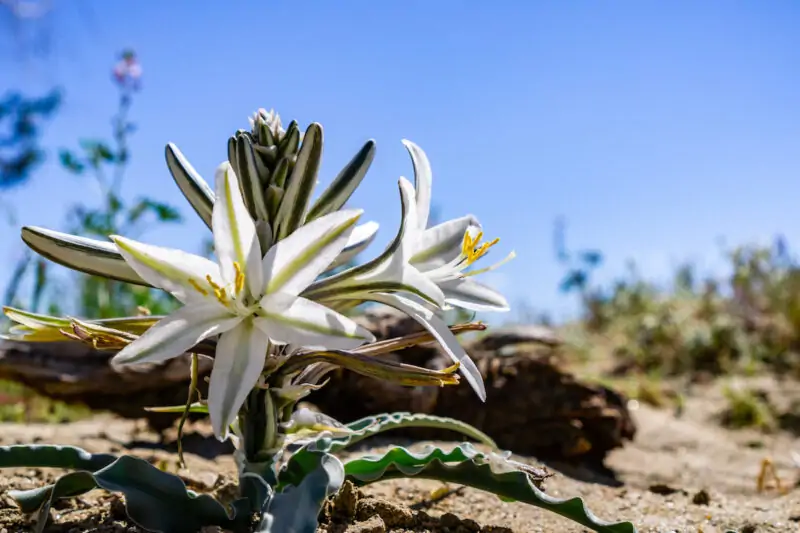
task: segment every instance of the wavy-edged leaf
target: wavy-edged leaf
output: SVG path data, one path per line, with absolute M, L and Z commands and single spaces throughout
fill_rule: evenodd
M 323 142 L 322 127 L 317 123 L 312 123 L 307 129 L 294 167 L 288 179 L 275 222 L 275 232 L 278 240 L 284 238 L 296 230 L 304 221 L 310 198 L 316 183 L 322 154 Z
M 330 451 L 335 452 L 382 432 L 402 428 L 433 428 L 449 430 L 460 433 L 492 448 L 497 450 L 497 445 L 493 439 L 478 429 L 466 423 L 455 419 L 425 414 L 405 412 L 397 412 L 365 417 L 345 425 L 353 434 L 333 439 L 333 443 Z
M 393 447 L 384 454 L 367 455 L 344 463 L 346 476 L 357 485 L 362 486 L 378 481 L 396 478 L 417 477 L 464 485 L 494 493 L 506 501 L 521 501 L 554 512 L 597 532 L 604 533 L 636 533 L 636 529 L 631 522 L 608 522 L 601 520 L 591 513 L 580 498 L 560 499 L 550 496 L 537 487 L 537 482 L 542 479 L 533 468 L 498 454 L 482 454 L 466 442 L 449 451 L 429 446 L 421 453 L 414 453 L 402 447 Z
M 107 466 L 116 460 L 118 456 L 103 453 L 93 454 L 75 446 L 40 445 L 16 445 L 0 447 L 0 468 L 20 467 L 43 468 L 56 468 L 90 470 L 98 470 Z
M 113 243 L 63 233 L 38 227 L 27 226 L 22 228 L 21 235 L 24 242 L 37 253 L 46 258 L 69 268 L 90 274 L 139 285 L 150 286 L 126 262 Z
M 258 529 L 258 533 L 316 533 L 318 525 L 318 515 L 326 498 L 338 491 L 344 482 L 345 475 L 344 468 L 340 460 L 332 455 L 324 453 L 309 453 L 304 474 L 298 479 L 296 485 L 285 486 L 283 491 L 276 493 L 269 503 L 268 511 Z
M 12 491 L 8 494 L 18 502 L 22 510 L 28 512 L 38 511 L 37 531 L 42 532 L 52 503 L 58 499 L 77 496 L 97 488 L 124 493 L 127 513 L 132 522 L 149 531 L 168 533 L 195 533 L 205 526 L 213 525 L 232 527 L 235 517 L 229 515 L 223 506 L 211 496 L 188 490 L 180 478 L 160 470 L 143 459 L 130 456 L 121 456 L 110 464 L 94 472 L 84 471 L 73 472 L 62 477 L 54 485 L 26 491 Z
M 376 142 L 370 138 L 345 167 L 341 171 L 311 207 L 306 219 L 309 221 L 342 208 L 362 181 L 368 171 L 376 153 Z
M 183 194 L 206 225 L 211 228 L 212 213 L 215 196 L 212 189 L 182 154 L 175 144 L 169 142 L 165 149 L 165 156 L 170 173 Z

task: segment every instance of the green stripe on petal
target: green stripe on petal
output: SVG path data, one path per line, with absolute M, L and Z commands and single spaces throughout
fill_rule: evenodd
M 246 273 L 246 281 L 252 295 L 260 295 L 263 285 L 261 266 L 261 250 L 256 234 L 255 224 L 246 207 L 236 175 L 229 163 L 225 162 L 218 167 L 216 173 L 216 192 L 217 198 L 212 219 L 214 242 L 222 278 L 227 286 L 234 287 L 237 281 L 236 263 L 240 273 Z
M 372 260 L 316 282 L 309 286 L 309 293 L 326 290 L 348 283 L 355 278 L 365 278 L 378 271 L 383 271 L 394 266 L 396 271 L 398 266 L 388 264 L 403 260 L 403 252 L 404 238 L 408 225 L 409 213 L 415 208 L 411 204 L 413 197 L 409 192 L 408 185 L 405 179 L 401 178 L 398 184 L 401 195 L 401 220 L 398 232 L 393 240 L 379 256 Z
M 69 268 L 89 274 L 139 285 L 149 285 L 125 260 L 113 243 L 77 236 L 37 227 L 23 227 L 21 232 L 22 240 L 32 249 L 45 258 Z
M 355 348 L 366 342 L 371 342 L 376 339 L 369 331 L 352 320 L 318 303 L 302 298 L 293 299 L 286 295 L 269 295 L 262 300 L 262 309 L 259 313 L 259 318 L 254 319 L 255 324 L 274 341 L 283 344 L 293 344 L 306 347 L 324 347 L 328 349 L 338 349 L 347 350 Z
M 158 363 L 182 355 L 206 338 L 225 332 L 236 326 L 242 319 L 231 314 L 222 306 L 214 302 L 205 302 L 186 306 L 167 316 L 149 329 L 140 337 L 121 350 L 111 361 L 112 366 L 145 363 Z
M 235 419 L 247 396 L 256 384 L 264 367 L 269 341 L 266 335 L 259 329 L 254 326 L 252 319 L 245 319 L 234 328 L 222 334 L 218 342 L 213 368 L 210 379 L 208 401 L 208 410 L 215 435 L 220 439 L 227 437 L 227 430 Z
M 350 236 L 343 250 L 329 266 L 325 269 L 325 273 L 339 266 L 346 264 L 362 252 L 373 242 L 379 228 L 378 223 L 371 221 L 364 224 L 356 226 Z
M 268 252 L 263 261 L 264 277 L 267 281 L 266 294 L 279 292 L 295 296 L 308 287 L 338 256 L 346 245 L 355 225 L 363 210 L 343 210 L 326 215 L 302 226 L 286 238 L 274 245 Z
M 208 276 L 217 284 L 221 283 L 219 266 L 206 258 L 178 250 L 145 244 L 118 236 L 111 236 L 119 251 L 131 267 L 144 279 L 152 285 L 170 293 L 183 303 L 209 298 L 215 301 L 206 277 Z
M 414 252 L 410 260 L 413 264 L 428 264 L 432 267 L 439 266 L 450 262 L 461 253 L 465 234 L 470 226 L 480 227 L 478 220 L 472 214 L 439 224 L 422 232 L 419 241 L 414 246 Z

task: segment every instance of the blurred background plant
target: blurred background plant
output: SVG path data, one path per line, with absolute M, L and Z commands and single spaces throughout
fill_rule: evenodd
M 75 204 L 68 209 L 66 229 L 68 233 L 104 239 L 113 234 L 120 234 L 135 238 L 159 224 L 181 222 L 181 215 L 176 208 L 147 195 L 127 199 L 123 192 L 124 181 L 130 158 L 128 139 L 136 130 L 136 125 L 128 118 L 135 94 L 141 87 L 142 68 L 133 50 L 125 50 L 112 72 L 112 79 L 119 93 L 118 107 L 111 120 L 112 135 L 110 140 L 88 138 L 79 140 L 77 149 L 60 149 L 59 156 L 61 166 L 76 177 L 91 181 L 99 193 L 99 205 L 93 206 L 86 202 Z M 88 318 L 104 318 L 129 315 L 139 312 L 163 314 L 176 307 L 171 297 L 163 292 L 88 275 L 68 273 L 78 279 L 67 286 L 64 282 L 64 269 L 27 250 L 16 265 L 4 299 L 6 305 L 23 306 L 32 311 L 44 311 L 54 314 L 72 313 Z M 22 297 L 21 290 L 28 278 L 32 278 L 30 297 Z M 63 299 L 68 287 L 75 287 L 76 298 Z M 84 182 L 80 185 L 89 191 L 91 184 Z M 65 309 L 64 301 L 72 303 Z

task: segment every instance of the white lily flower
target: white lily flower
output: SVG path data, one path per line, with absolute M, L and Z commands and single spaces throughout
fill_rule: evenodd
M 399 184 L 403 211 L 400 228 L 396 237 L 379 257 L 369 262 L 312 284 L 304 294 L 308 298 L 323 302 L 350 301 L 372 301 L 393 307 L 411 316 L 428 330 L 454 362 L 458 362 L 460 372 L 483 402 L 487 398 L 481 373 L 447 325 L 434 311 L 445 306 L 444 293 L 430 277 L 423 274 L 409 262 L 410 252 L 414 244 L 413 240 L 406 237 L 406 231 L 418 227 L 414 188 L 408 180 L 400 177 Z
M 431 167 L 424 151 L 411 141 L 402 140 L 411 156 L 415 173 L 416 224 L 409 220 L 404 237 L 409 255 L 409 262 L 439 287 L 443 292 L 446 304 L 474 311 L 509 311 L 509 306 L 505 297 L 491 288 L 473 280 L 472 276 L 492 270 L 514 257 L 515 253 L 511 252 L 503 261 L 487 268 L 465 271 L 488 252 L 500 239 L 480 243 L 483 234 L 481 226 L 477 219 L 471 215 L 452 220 L 427 228 L 430 209 L 432 177 Z
M 216 174 L 216 196 L 212 216 L 212 227 L 218 264 L 203 257 L 176 250 L 144 244 L 118 236 L 111 237 L 125 260 L 145 281 L 174 295 L 184 306 L 160 321 L 114 357 L 112 363 L 118 365 L 161 361 L 181 355 L 206 338 L 219 335 L 210 383 L 208 403 L 212 425 L 218 438 L 224 439 L 246 397 L 261 375 L 270 343 L 346 350 L 374 340 L 373 334 L 350 319 L 318 303 L 299 296 L 343 250 L 362 211 L 358 210 L 336 211 L 304 225 L 270 248 L 263 258 L 254 222 L 248 214 L 233 168 L 226 162 L 218 167 Z

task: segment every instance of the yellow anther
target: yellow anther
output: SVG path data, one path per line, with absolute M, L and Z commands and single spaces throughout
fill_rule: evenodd
M 234 286 L 235 290 L 235 294 L 239 294 L 242 290 L 244 286 L 245 279 L 245 275 L 240 266 L 238 262 L 234 262 L 233 264 L 235 271 L 235 281 Z
M 223 305 L 228 305 L 227 295 L 225 289 L 217 284 L 213 281 L 210 275 L 206 275 L 206 280 L 212 289 L 215 297 Z
M 466 259 L 466 264 L 469 265 L 473 263 L 485 255 L 491 247 L 499 242 L 499 238 L 495 238 L 494 240 L 478 245 L 483 236 L 483 232 L 479 232 L 473 240 L 470 236 L 469 232 L 465 232 L 464 240 L 462 246 L 462 252 Z
M 192 279 L 187 280 L 189 283 L 193 288 L 204 296 L 208 296 L 208 292 L 202 287 L 198 284 L 196 280 Z
M 221 287 L 215 283 L 212 279 L 210 275 L 207 275 L 206 278 L 207 281 L 212 288 L 213 289 L 216 291 L 220 289 L 221 289 Z

